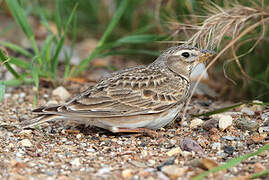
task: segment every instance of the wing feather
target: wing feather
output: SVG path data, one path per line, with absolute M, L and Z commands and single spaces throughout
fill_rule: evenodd
M 33 111 L 38 114 L 55 114 L 67 117 L 71 116 L 80 117 L 105 117 L 128 116 L 153 113 L 159 113 L 166 110 L 180 102 L 181 98 L 184 97 L 184 92 L 180 91 L 176 88 L 171 87 L 171 83 L 167 83 L 172 80 L 161 72 L 156 70 L 152 71 L 142 66 L 141 67 L 132 69 L 127 71 L 121 71 L 121 73 L 114 74 L 108 79 L 103 80 L 95 86 L 87 90 L 67 103 L 61 106 L 39 108 Z

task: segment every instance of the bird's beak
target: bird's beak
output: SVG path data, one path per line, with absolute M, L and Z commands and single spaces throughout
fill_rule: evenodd
M 216 54 L 214 51 L 208 50 L 202 50 L 201 52 L 202 54 L 199 59 L 198 62 L 201 63 L 207 60 L 212 57 Z

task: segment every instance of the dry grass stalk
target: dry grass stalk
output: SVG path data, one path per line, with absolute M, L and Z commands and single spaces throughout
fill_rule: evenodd
M 234 39 L 242 30 L 246 28 L 253 23 L 265 18 L 269 17 L 269 12 L 267 12 L 263 9 L 257 7 L 255 8 L 248 7 L 237 4 L 233 7 L 229 9 L 224 9 L 214 4 L 213 5 L 206 7 L 210 15 L 207 18 L 202 24 L 201 26 L 192 26 L 198 30 L 186 43 L 203 48 L 207 48 L 212 49 L 219 46 L 221 42 L 224 38 L 224 36 L 228 36 Z M 268 19 L 267 22 L 268 24 Z
M 245 77 L 253 79 L 247 75 L 239 61 L 239 58 L 236 54 L 236 50 L 244 43 L 237 43 L 241 38 L 247 34 L 251 34 L 256 28 L 260 26 L 262 27 L 262 31 L 259 37 L 256 41 L 254 45 L 245 53 L 239 56 L 241 57 L 245 55 L 253 50 L 256 46 L 264 37 L 266 30 L 266 26 L 269 22 L 269 14 L 268 10 L 264 9 L 264 2 L 262 1 L 261 5 L 254 4 L 254 8 L 244 6 L 237 4 L 232 8 L 226 9 L 221 8 L 214 4 L 207 8 L 211 15 L 203 22 L 201 26 L 194 26 L 198 31 L 191 37 L 187 43 L 201 48 L 212 49 L 218 48 L 225 36 L 230 36 L 232 39 L 218 54 L 208 65 L 205 70 L 199 78 L 194 87 L 190 97 L 187 102 L 185 106 L 187 107 L 194 92 L 194 91 L 201 79 L 204 74 L 216 61 L 225 51 L 231 48 L 232 52 L 233 58 L 237 64 L 241 72 Z M 186 112 L 186 108 L 185 107 L 183 114 L 183 118 Z M 257 33 L 253 36 L 257 37 Z

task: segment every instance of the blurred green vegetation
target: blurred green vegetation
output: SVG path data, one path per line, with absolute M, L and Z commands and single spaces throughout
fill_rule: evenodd
M 160 0 L 156 1 L 152 0 L 67 0 L 46 1 L 44 0 L 22 1 L 18 1 L 6 0 L 0 8 L 0 15 L 12 14 L 13 18 L 31 42 L 35 54 L 29 54 L 24 48 L 6 41 L 0 41 L 0 45 L 21 53 L 31 60 L 27 61 L 13 57 L 9 57 L 9 63 L 5 63 L 6 66 L 13 64 L 24 69 L 23 73 L 14 75 L 14 80 L 10 81 L 0 81 L 0 84 L 11 85 L 17 85 L 21 83 L 33 83 L 38 87 L 40 77 L 53 79 L 55 83 L 61 82 L 61 80 L 71 76 L 75 76 L 86 70 L 92 60 L 97 57 L 101 57 L 119 55 L 129 56 L 133 59 L 148 60 L 152 60 L 159 55 L 159 49 L 164 49 L 175 44 L 178 41 L 188 40 L 195 31 L 193 30 L 188 30 L 182 26 L 175 26 L 173 22 L 179 22 L 185 24 L 195 25 L 205 20 L 207 13 L 206 5 L 213 2 L 223 8 L 227 7 L 226 1 L 216 0 L 212 1 L 206 0 Z M 258 99 L 269 101 L 269 74 L 268 59 L 269 55 L 268 36 L 268 29 L 266 29 L 266 34 L 259 45 L 250 53 L 240 58 L 239 59 L 245 71 L 252 79 L 248 79 L 242 75 L 236 63 L 232 62 L 227 67 L 228 76 L 238 84 L 234 86 L 228 85 L 236 92 L 233 97 L 237 97 L 251 99 Z M 68 38 L 72 43 L 72 53 L 76 43 L 81 41 L 86 38 L 93 38 L 99 40 L 97 47 L 92 53 L 77 66 L 70 66 L 70 59 L 72 54 L 65 53 L 65 73 L 61 78 L 58 72 L 58 58 L 60 51 L 64 51 L 63 46 Z M 27 19 L 28 16 L 33 16 L 43 24 L 47 29 L 49 33 L 44 42 L 44 44 L 41 48 L 37 46 L 33 29 Z M 217 62 L 211 69 L 218 76 L 213 80 L 218 81 L 218 78 L 229 84 L 230 81 L 224 77 L 222 68 L 223 62 L 229 58 L 229 54 Z M 246 43 L 237 50 L 237 54 L 242 54 L 252 47 L 254 42 L 252 41 Z M 50 28 L 49 22 L 54 22 L 58 30 L 59 34 L 54 34 Z M 254 6 L 254 1 L 250 1 L 238 0 L 239 3 L 250 7 Z M 13 26 L 3 28 L 0 35 L 5 37 L 5 34 Z M 250 35 L 254 38 L 258 38 L 261 32 L 257 27 L 257 31 Z M 263 8 L 268 9 L 269 2 L 266 1 Z M 10 66 L 8 71 L 17 71 Z M 160 43 L 160 41 L 170 41 L 170 43 Z M 56 45 L 56 51 L 51 47 Z M 258 5 L 261 1 L 256 0 Z

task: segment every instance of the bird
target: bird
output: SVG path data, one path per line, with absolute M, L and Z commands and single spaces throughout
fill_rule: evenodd
M 20 122 L 20 128 L 30 128 L 52 120 L 60 120 L 82 124 L 86 126 L 93 126 L 108 130 L 114 133 L 127 132 L 145 132 L 159 129 L 171 123 L 178 117 L 181 110 L 190 94 L 190 74 L 197 65 L 209 59 L 216 54 L 214 51 L 199 48 L 183 44 L 185 45 L 174 46 L 167 49 L 151 64 L 128 68 L 115 72 L 101 79 L 96 85 L 92 86 L 65 103 L 60 105 L 48 106 L 44 106 L 33 110 L 32 112 L 37 115 L 35 118 Z

